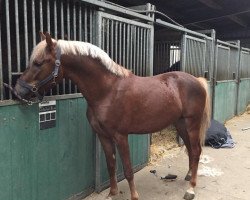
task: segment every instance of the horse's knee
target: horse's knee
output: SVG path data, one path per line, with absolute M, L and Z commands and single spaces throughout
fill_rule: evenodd
M 116 166 L 114 165 L 109 165 L 108 168 L 109 175 L 112 176 L 115 174 L 116 170 Z
M 124 175 L 127 180 L 128 181 L 129 181 L 133 180 L 134 176 L 133 171 L 131 170 L 125 170 L 124 173 Z

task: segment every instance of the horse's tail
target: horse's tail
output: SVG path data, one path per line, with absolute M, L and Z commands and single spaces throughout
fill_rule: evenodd
M 205 142 L 205 140 L 206 132 L 210 125 L 211 117 L 210 99 L 210 95 L 209 94 L 207 80 L 205 78 L 199 77 L 198 80 L 204 88 L 206 92 L 206 100 L 205 105 L 201 122 L 200 133 L 200 142 L 201 146 L 203 146 Z

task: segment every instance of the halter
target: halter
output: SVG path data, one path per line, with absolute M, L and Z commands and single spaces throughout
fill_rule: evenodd
M 52 73 L 49 76 L 42 80 L 37 83 L 38 84 L 32 85 L 21 79 L 18 79 L 17 82 L 19 85 L 27 89 L 33 93 L 35 94 L 35 95 L 39 100 L 41 102 L 45 94 L 45 93 L 42 95 L 39 94 L 39 89 L 50 81 L 52 80 L 54 81 L 50 84 L 56 84 L 56 80 L 54 80 L 58 77 L 59 69 L 59 68 L 61 64 L 60 60 L 61 56 L 61 50 L 57 45 L 56 52 L 56 57 L 54 69 Z

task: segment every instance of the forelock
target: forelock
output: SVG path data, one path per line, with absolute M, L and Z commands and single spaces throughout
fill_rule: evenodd
M 47 45 L 46 40 L 42 40 L 44 41 L 39 42 L 33 49 L 30 59 L 30 62 L 32 62 L 36 59 L 39 58 L 43 58 L 45 55 L 46 47 Z M 52 39 L 53 42 L 56 42 L 56 40 Z

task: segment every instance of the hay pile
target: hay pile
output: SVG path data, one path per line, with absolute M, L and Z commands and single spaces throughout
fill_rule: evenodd
M 152 143 L 150 149 L 150 159 L 149 164 L 154 165 L 155 165 L 161 161 L 164 157 L 168 156 L 172 156 L 174 152 L 179 150 L 179 146 L 177 142 L 177 136 L 176 131 L 174 127 L 171 126 L 159 132 L 155 133 L 152 134 Z

